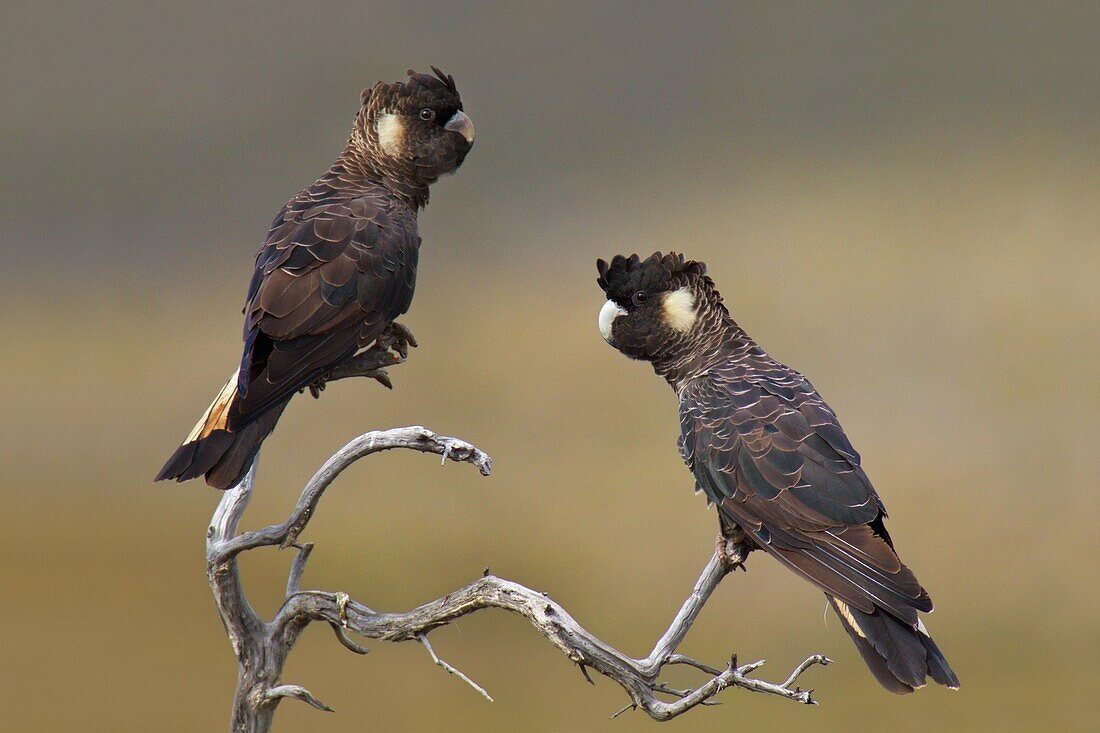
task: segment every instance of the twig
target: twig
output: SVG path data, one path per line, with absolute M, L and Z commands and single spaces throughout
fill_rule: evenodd
M 834 661 L 823 655 L 818 654 L 809 657 L 793 670 L 791 674 L 788 678 L 781 686 L 788 688 L 798 679 L 798 677 L 810 667 L 816 665 L 826 666 Z
M 334 710 L 314 697 L 307 689 L 298 685 L 294 685 L 284 684 L 267 689 L 263 694 L 263 698 L 264 704 L 270 704 L 277 701 L 282 698 L 289 698 L 298 700 L 308 704 L 316 709 L 327 712 L 334 712 Z
M 578 665 L 583 676 L 587 682 L 591 685 L 595 686 L 595 683 L 591 677 L 588 673 L 587 668 L 583 663 Z
M 365 655 L 369 653 L 369 649 L 358 644 L 352 639 L 342 627 L 336 624 L 330 624 L 339 642 L 348 649 L 356 654 Z
M 468 684 L 490 702 L 494 702 L 493 698 L 488 694 L 486 690 L 462 672 L 448 663 L 438 657 L 433 648 L 425 633 L 421 633 L 417 637 L 430 654 L 434 663 L 441 667 L 450 674 L 457 676 Z
M 670 654 L 666 660 L 666 664 L 671 665 L 685 665 L 690 666 L 712 675 L 716 676 L 722 674 L 722 671 L 718 669 L 681 654 Z
M 301 580 L 307 562 L 310 554 L 313 548 L 313 543 L 306 543 L 299 548 L 299 552 L 293 562 L 288 578 L 286 589 L 286 596 L 292 595 L 300 590 Z
M 631 702 L 609 715 L 610 719 L 614 719 L 617 718 L 627 711 L 636 710 L 638 704 Z

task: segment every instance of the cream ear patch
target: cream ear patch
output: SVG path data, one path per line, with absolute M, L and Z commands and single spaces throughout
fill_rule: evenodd
M 695 308 L 694 296 L 689 287 L 686 286 L 666 294 L 662 306 L 666 321 L 672 329 L 681 332 L 687 332 L 694 324 L 698 314 Z
M 382 113 L 376 123 L 376 130 L 381 148 L 388 155 L 395 155 L 399 153 L 404 135 L 404 127 L 401 118 L 397 115 L 390 113 Z

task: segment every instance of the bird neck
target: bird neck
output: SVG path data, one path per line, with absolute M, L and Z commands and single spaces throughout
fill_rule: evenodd
M 687 383 L 709 372 L 716 367 L 733 362 L 742 362 L 749 364 L 755 361 L 765 362 L 771 359 L 760 346 L 737 324 L 723 308 L 707 309 L 689 332 L 670 345 L 668 351 L 653 361 L 654 371 L 667 381 L 677 392 Z
M 339 166 L 353 176 L 358 176 L 363 182 L 381 185 L 415 210 L 425 207 L 429 199 L 429 183 L 419 180 L 404 161 L 383 155 L 373 133 L 368 132 L 371 128 L 357 118 L 352 133 L 344 150 L 334 166 Z

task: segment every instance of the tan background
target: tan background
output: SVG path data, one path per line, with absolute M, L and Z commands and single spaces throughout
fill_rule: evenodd
M 312 470 L 347 439 L 369 429 L 419 423 L 478 442 L 497 459 L 491 479 L 417 455 L 375 456 L 348 473 L 326 500 L 306 537 L 318 543 L 306 583 L 346 591 L 379 609 L 405 609 L 468 581 L 485 567 L 551 593 L 605 640 L 642 655 L 665 626 L 709 554 L 716 524 L 676 455 L 674 395 L 643 365 L 629 363 L 598 338 L 595 257 L 676 248 L 708 262 L 736 317 L 777 357 L 806 372 L 837 410 L 893 514 L 891 533 L 939 605 L 929 624 L 964 683 L 958 694 L 935 688 L 900 699 L 877 688 L 821 597 L 763 556 L 717 592 L 685 648 L 708 660 L 769 658 L 762 676 L 779 679 L 804 655 L 821 650 L 839 662 L 805 676 L 824 704 L 815 710 L 738 691 L 671 724 L 677 730 L 812 726 L 815 730 L 1080 729 L 1095 718 L 1100 602 L 1097 592 L 1100 289 L 1099 13 L 1086 5 L 911 6 L 847 3 L 815 8 L 758 4 L 703 8 L 554 2 L 523 13 L 508 4 L 281 3 L 72 4 L 5 12 L 0 51 L 3 237 L 0 532 L 0 690 L 5 730 L 218 731 L 226 722 L 235 669 L 203 578 L 202 533 L 218 496 L 202 485 L 152 485 L 149 480 L 231 371 L 239 352 L 239 311 L 254 249 L 279 205 L 324 169 L 343 144 L 362 86 L 435 63 L 455 75 L 479 134 L 465 168 L 438 186 L 421 225 L 425 242 L 417 300 L 406 321 L 423 342 L 387 392 L 367 382 L 344 382 L 290 409 L 266 450 L 250 527 L 281 517 Z M 490 689 L 492 706 L 432 665 L 419 646 L 379 646 L 365 659 L 347 654 L 322 627 L 307 633 L 285 672 L 338 710 L 330 717 L 289 702 L 278 714 L 278 730 L 631 730 L 652 727 L 639 713 L 608 721 L 625 696 L 606 679 L 589 688 L 575 668 L 517 619 L 486 612 L 434 635 L 436 650 Z M 244 562 L 249 594 L 263 611 L 273 611 L 289 556 L 256 552 Z

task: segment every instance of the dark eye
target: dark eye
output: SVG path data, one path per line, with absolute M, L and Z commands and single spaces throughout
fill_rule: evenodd
M 419 112 L 419 116 L 421 120 L 427 121 L 431 121 L 435 119 L 436 113 L 433 109 L 429 108 L 422 108 Z
M 637 306 L 645 303 L 648 299 L 648 295 L 646 291 L 636 291 L 632 296 L 632 303 Z

